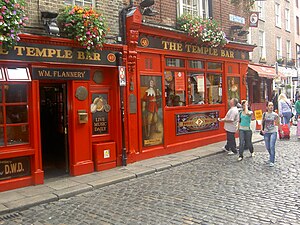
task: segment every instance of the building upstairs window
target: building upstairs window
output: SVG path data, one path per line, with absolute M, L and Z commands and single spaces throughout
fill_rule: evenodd
M 209 16 L 209 0 L 179 0 L 178 3 L 178 16 L 180 16 L 184 14 L 190 14 L 194 16 L 199 16 L 203 18 L 208 18 Z
M 277 60 L 282 59 L 282 42 L 281 37 L 276 37 L 276 52 Z
M 92 6 L 94 9 L 95 5 L 95 0 L 64 0 L 64 3 L 67 5 L 74 5 L 88 7 Z
M 289 39 L 286 43 L 286 55 L 287 61 L 291 61 L 292 57 L 291 54 L 291 42 Z
M 265 36 L 265 32 L 261 30 L 260 29 L 259 34 L 258 38 L 259 38 L 258 44 L 260 56 L 260 60 L 265 60 L 266 58 L 266 51 Z
M 281 11 L 280 4 L 276 3 L 275 6 L 275 25 L 280 28 L 281 28 Z
M 257 1 L 257 6 L 259 14 L 259 19 L 264 20 L 265 18 L 265 9 L 264 2 L 262 1 Z
M 290 31 L 290 10 L 289 9 L 285 9 L 285 27 L 286 31 Z

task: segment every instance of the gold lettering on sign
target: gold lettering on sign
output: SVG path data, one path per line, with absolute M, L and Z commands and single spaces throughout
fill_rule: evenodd
M 182 43 L 172 42 L 166 41 L 162 41 L 163 49 L 167 50 L 176 51 L 182 52 L 183 51 L 183 47 Z
M 0 55 L 7 55 L 8 53 L 9 52 L 5 50 L 0 47 Z
M 101 58 L 99 53 L 94 53 L 91 55 L 87 55 L 85 52 L 79 51 L 77 53 L 77 58 L 80 60 L 88 60 L 97 61 L 101 61 Z

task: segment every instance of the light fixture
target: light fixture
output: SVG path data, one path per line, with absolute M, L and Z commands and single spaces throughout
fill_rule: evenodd
M 41 18 L 43 22 L 43 26 L 44 25 L 46 30 L 50 35 L 54 35 L 58 36 L 59 34 L 59 28 L 57 24 L 56 18 L 58 15 L 58 13 L 46 11 L 42 11 L 41 14 Z
M 153 6 L 155 2 L 154 0 L 145 0 L 140 3 L 140 7 L 142 12 L 142 15 L 149 16 L 154 16 L 158 14 L 159 13 L 150 7 Z

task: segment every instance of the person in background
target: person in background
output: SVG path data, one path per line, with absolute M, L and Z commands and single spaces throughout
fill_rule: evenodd
M 278 110 L 278 95 L 276 91 L 274 89 L 272 95 L 271 100 L 274 106 L 274 109 L 275 111 Z
M 261 130 L 264 136 L 265 145 L 267 150 L 269 153 L 269 160 L 268 162 L 270 167 L 273 167 L 275 162 L 275 144 L 276 144 L 278 128 L 279 128 L 280 132 L 282 132 L 282 129 L 280 123 L 280 118 L 277 113 L 273 112 L 274 108 L 273 104 L 272 102 L 268 102 L 267 108 L 267 112 L 264 113 L 263 116 L 262 122 L 263 126 L 263 130 Z
M 300 115 L 300 95 L 298 95 L 298 98 L 295 104 L 296 115 L 295 116 L 295 120 L 297 120 L 299 115 Z
M 238 126 L 239 118 L 239 112 L 237 107 L 238 101 L 236 98 L 232 98 L 229 102 L 230 108 L 224 118 L 218 118 L 218 121 L 223 122 L 224 122 L 224 129 L 226 130 L 227 138 L 227 142 L 225 146 L 226 147 L 221 148 L 225 151 L 229 151 L 229 155 L 237 154 L 236 143 L 235 138 L 235 134 L 237 130 Z
M 249 147 L 250 154 L 251 152 L 251 157 L 255 155 L 254 154 L 252 142 L 252 130 L 250 129 L 251 119 L 253 112 L 248 109 L 248 102 L 245 100 L 243 100 L 241 104 L 242 106 L 242 110 L 239 115 L 239 140 L 239 156 L 238 160 L 240 161 L 243 160 L 243 153 L 246 145 L 248 149 Z
M 282 119 L 282 123 L 284 124 L 288 124 L 290 127 L 290 120 L 292 116 L 292 108 L 290 103 L 285 94 L 281 93 L 278 98 L 278 111 L 279 115 Z

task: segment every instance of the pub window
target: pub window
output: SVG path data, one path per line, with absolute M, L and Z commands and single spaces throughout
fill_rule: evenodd
M 173 58 L 166 58 L 166 66 L 169 67 L 185 67 L 185 64 L 183 59 Z
M 189 104 L 196 105 L 206 104 L 205 103 L 205 78 L 204 73 L 188 73 L 188 88 L 189 100 Z
M 189 68 L 196 69 L 204 69 L 204 62 L 199 60 L 189 60 L 188 62 Z
M 17 84 L 13 83 L 11 84 L 1 84 L 0 87 L 1 94 L 0 97 L 0 146 L 9 146 L 19 144 L 25 144 L 29 143 L 29 138 L 28 115 L 28 84 Z
M 165 71 L 165 89 L 166 105 L 169 106 L 184 106 L 186 105 L 185 98 L 186 93 L 185 92 L 185 81 L 186 77 L 185 76 L 185 72 L 175 71 Z
M 206 77 L 206 83 L 207 99 L 207 103 L 210 104 L 221 104 L 222 102 L 222 74 L 212 73 L 208 73 Z
M 6 71 L 6 77 L 7 81 L 29 81 L 31 80 L 30 77 L 28 68 L 24 67 L 25 68 L 20 67 L 22 68 L 7 68 L 3 69 Z
M 222 71 L 222 63 L 214 62 L 208 62 L 207 65 L 207 69 L 210 70 Z
M 81 6 L 88 7 L 92 6 L 94 9 L 95 5 L 95 1 L 93 0 L 66 0 L 63 2 L 67 5 L 76 5 Z

